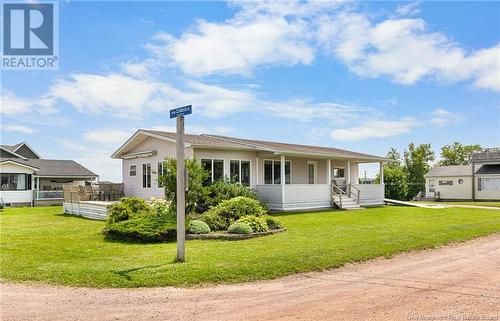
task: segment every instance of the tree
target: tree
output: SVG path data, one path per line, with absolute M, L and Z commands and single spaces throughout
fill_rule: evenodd
M 482 148 L 479 144 L 471 145 L 464 145 L 459 142 L 456 142 L 450 145 L 446 145 L 441 148 L 441 159 L 437 164 L 441 166 L 462 165 L 468 165 L 473 152 L 482 150 Z
M 186 212 L 191 213 L 195 211 L 199 201 L 205 198 L 207 191 L 203 184 L 210 174 L 204 170 L 200 163 L 193 159 L 186 159 L 185 166 L 188 173 L 188 189 L 185 194 L 186 206 Z M 175 208 L 176 206 L 176 184 L 177 180 L 176 175 L 176 168 L 177 166 L 175 158 L 166 158 L 163 165 L 164 171 L 163 175 L 158 176 L 160 183 L 164 186 L 165 192 L 165 199 L 172 201 L 171 206 Z
M 384 173 L 385 195 L 386 198 L 401 200 L 406 200 L 407 198 L 408 190 L 406 176 L 404 168 L 402 165 L 401 157 L 399 153 L 395 148 L 391 148 L 391 149 L 387 154 L 386 158 L 390 159 L 384 167 Z M 380 178 L 378 174 L 374 183 L 380 183 Z
M 429 163 L 435 159 L 435 155 L 431 148 L 431 144 L 423 144 L 416 146 L 412 143 L 407 147 L 409 148 L 404 153 L 404 168 L 408 185 L 408 198 L 411 198 L 415 196 L 420 192 L 425 192 L 425 180 L 424 175 L 429 171 L 430 167 Z

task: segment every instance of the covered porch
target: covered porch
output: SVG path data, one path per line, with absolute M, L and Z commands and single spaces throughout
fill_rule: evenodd
M 97 183 L 97 177 L 77 176 L 66 177 L 60 176 L 54 176 L 50 177 L 46 176 L 35 176 L 33 179 L 33 200 L 35 206 L 60 205 L 63 203 L 63 186 L 91 186 Z
M 383 162 L 380 158 L 374 159 L 368 157 L 364 158 L 320 157 L 316 154 L 312 155 L 299 155 L 292 153 L 259 153 L 256 164 L 256 183 L 255 188 L 260 199 L 268 204 L 269 208 L 276 211 L 304 210 L 334 207 L 345 208 L 365 206 L 383 205 L 384 196 L 383 171 Z M 379 174 L 382 184 L 360 184 L 359 164 L 377 163 L 379 167 Z

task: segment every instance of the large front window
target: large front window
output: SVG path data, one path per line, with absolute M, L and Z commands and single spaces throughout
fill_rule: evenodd
M 0 190 L 6 191 L 23 190 L 31 190 L 31 182 L 32 178 L 31 174 L 19 173 L 1 173 Z
M 264 184 L 281 184 L 281 160 L 264 160 Z M 291 161 L 285 161 L 285 184 L 291 184 Z
M 143 182 L 142 187 L 145 188 L 151 188 L 151 163 L 146 163 L 142 164 L 142 176 Z
M 250 161 L 240 160 L 230 160 L 230 178 L 232 182 L 240 183 L 241 184 L 245 186 L 250 186 Z
M 209 173 L 209 176 L 206 182 L 207 183 L 209 183 L 223 179 L 224 175 L 224 160 L 216 159 L 201 159 L 201 164 L 204 169 Z

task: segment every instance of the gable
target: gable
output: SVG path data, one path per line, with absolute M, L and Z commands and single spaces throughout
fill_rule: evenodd
M 19 155 L 20 155 L 29 159 L 37 159 L 41 158 L 38 155 L 38 154 L 25 144 L 23 144 L 18 148 L 17 148 L 15 152 Z
M 21 158 L 15 153 L 11 152 L 6 149 L 2 148 L 0 148 L 0 158 Z

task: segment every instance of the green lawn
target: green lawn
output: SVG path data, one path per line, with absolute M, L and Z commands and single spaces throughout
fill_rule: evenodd
M 492 201 L 445 201 L 441 202 L 423 201 L 415 201 L 415 203 L 435 204 L 452 205 L 468 205 L 483 206 L 496 207 L 500 207 L 500 202 Z
M 1 236 L 0 241 L 1 258 L 0 265 L 0 275 L 2 279 L 16 281 L 39 281 L 57 284 L 97 287 L 182 286 L 193 286 L 218 283 L 231 283 L 274 278 L 298 272 L 338 267 L 350 262 L 365 260 L 380 256 L 389 257 L 399 252 L 436 247 L 445 244 L 500 232 L 500 211 L 496 210 L 454 208 L 444 209 L 425 209 L 409 207 L 394 207 L 376 208 L 360 211 L 328 211 L 313 213 L 297 213 L 279 216 L 288 229 L 287 232 L 265 237 L 242 241 L 187 241 L 187 263 L 174 263 L 176 243 L 152 244 L 130 244 L 119 242 L 106 241 L 100 233 L 105 223 L 61 214 L 61 207 L 40 207 L 34 208 L 6 209 L 0 215 Z

